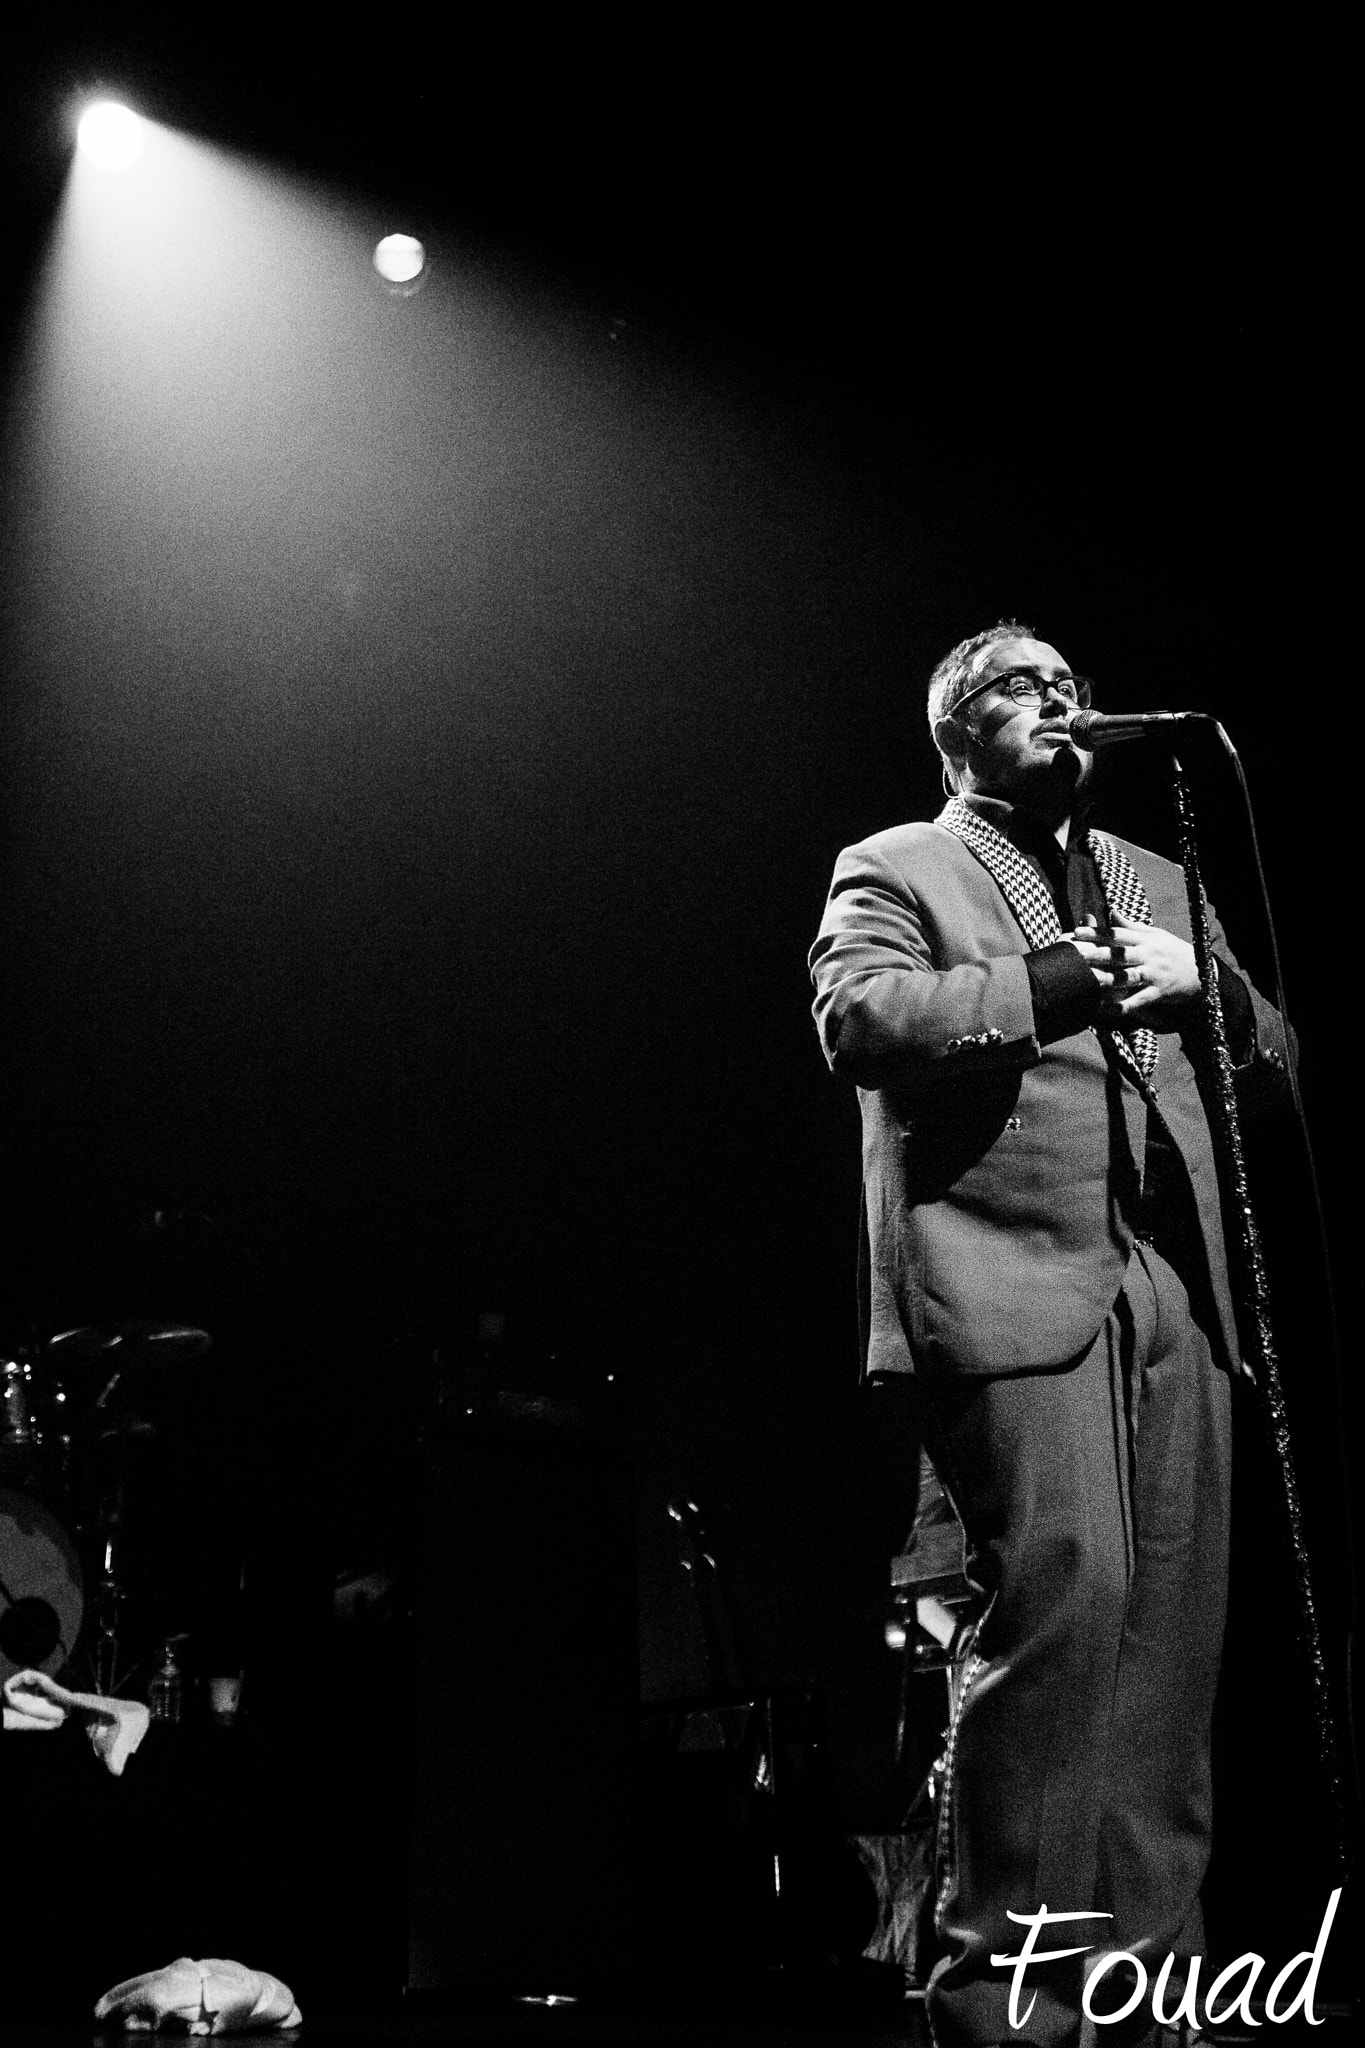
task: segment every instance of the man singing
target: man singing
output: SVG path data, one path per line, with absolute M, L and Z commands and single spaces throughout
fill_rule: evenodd
M 1209 1062 L 1182 870 L 1148 851 L 1087 828 L 1085 798 L 1092 760 L 1068 738 L 1068 721 L 1091 690 L 1032 629 L 1009 622 L 961 642 L 933 671 L 928 717 L 953 795 L 937 820 L 882 831 L 840 855 L 812 962 L 817 1026 L 831 1067 L 857 1084 L 862 1112 L 869 1381 L 912 1374 L 915 1419 L 967 1535 L 970 1571 L 984 1605 L 955 1670 L 946 1780 L 940 1790 L 936 1925 L 942 1952 L 928 1994 L 938 2048 L 1024 2039 L 1049 2046 L 1078 2040 L 1085 1978 L 1105 1952 L 1133 1951 L 1155 1979 L 1164 1958 L 1202 1952 L 1198 1893 L 1210 1848 L 1210 1721 L 1224 1625 L 1229 1501 L 1229 1376 L 1240 1368 L 1210 1135 L 1199 1091 Z M 1284 1064 L 1279 1018 L 1241 975 L 1214 918 L 1210 922 L 1233 1065 Z M 1101 1914 L 1045 1930 L 1037 1951 L 1093 1944 L 1090 1953 L 1030 1967 L 1022 2037 L 1009 2026 L 1010 1969 L 990 1957 L 1018 1953 L 1025 1929 L 1007 1914 Z M 1095 2010 L 1113 2010 L 1132 1987 L 1119 1965 Z

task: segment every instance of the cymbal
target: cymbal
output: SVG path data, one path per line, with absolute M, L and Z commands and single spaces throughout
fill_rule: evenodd
M 191 1326 L 150 1321 L 132 1321 L 116 1325 L 75 1327 L 52 1335 L 45 1348 L 48 1358 L 61 1366 L 101 1368 L 108 1371 L 185 1365 L 200 1359 L 211 1349 L 212 1339 L 208 1332 Z

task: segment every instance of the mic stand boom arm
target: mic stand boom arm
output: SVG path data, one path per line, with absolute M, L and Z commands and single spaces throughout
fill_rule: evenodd
M 1209 1121 L 1219 1173 L 1232 1213 L 1237 1301 L 1244 1310 L 1255 1381 L 1263 1392 L 1288 1527 L 1298 1596 L 1300 1637 L 1309 1665 L 1320 1766 L 1338 1821 L 1339 1852 L 1344 1876 L 1349 1863 L 1349 1833 L 1329 1684 L 1317 1618 L 1291 1442 L 1270 1317 L 1269 1290 L 1259 1231 L 1251 1202 L 1229 1050 L 1203 892 L 1189 790 L 1178 758 L 1171 752 L 1172 785 L 1178 836 L 1213 1071 Z

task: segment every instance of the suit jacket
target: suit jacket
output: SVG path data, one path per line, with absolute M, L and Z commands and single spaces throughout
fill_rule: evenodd
M 863 1177 L 870 1293 L 865 1370 L 871 1377 L 919 1370 L 994 1374 L 1059 1367 L 1084 1353 L 1120 1291 L 1132 1246 L 1149 1111 L 1142 1090 L 1090 1029 L 1043 1046 L 1035 1032 L 1024 934 L 992 876 L 956 834 L 923 822 L 886 830 L 841 853 L 812 959 L 817 1024 L 830 1066 L 857 1084 L 863 1123 Z M 1188 1177 L 1207 1279 L 1202 1316 L 1215 1357 L 1231 1371 L 1240 1365 L 1215 1167 L 1196 1067 L 1204 1026 L 1197 1006 L 1179 1030 L 1162 1030 L 1152 1091 Z M 1190 938 L 1184 875 L 1178 865 L 1119 840 L 1147 891 L 1155 925 Z M 1284 1065 L 1285 1051 L 1278 1015 L 1250 986 L 1256 1038 L 1248 1064 Z M 1240 973 L 1211 911 L 1213 948 L 1228 966 Z

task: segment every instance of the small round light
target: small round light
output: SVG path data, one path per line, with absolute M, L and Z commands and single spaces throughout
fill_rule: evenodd
M 375 249 L 373 259 L 375 269 L 387 285 L 402 290 L 414 289 L 426 269 L 426 252 L 422 243 L 414 237 L 403 234 L 391 234 L 380 240 Z
M 141 155 L 144 144 L 143 122 L 130 109 L 116 102 L 100 101 L 89 106 L 82 115 L 77 130 L 77 146 L 87 158 L 103 169 L 118 170 L 127 168 Z

